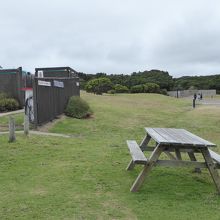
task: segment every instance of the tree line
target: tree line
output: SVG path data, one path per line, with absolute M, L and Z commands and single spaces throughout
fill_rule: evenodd
M 216 89 L 219 94 L 220 92 L 220 75 L 200 76 L 185 76 L 178 78 L 173 78 L 167 71 L 155 70 L 149 70 L 151 71 L 135 72 L 129 75 L 119 74 L 108 74 L 104 73 L 88 74 L 80 72 L 78 74 L 81 84 L 81 89 L 98 94 L 102 94 L 103 92 L 114 93 L 129 93 L 127 92 L 136 93 L 141 93 L 145 92 L 158 93 L 166 94 L 167 91 L 177 90 L 198 89 Z

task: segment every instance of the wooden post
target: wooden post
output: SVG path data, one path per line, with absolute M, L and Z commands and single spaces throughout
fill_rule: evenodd
M 25 114 L 24 117 L 24 134 L 27 136 L 29 133 L 29 119 L 28 115 Z
M 16 140 L 15 133 L 15 122 L 14 118 L 10 117 L 9 118 L 9 141 L 10 143 L 15 141 Z
M 37 129 L 38 123 L 38 110 L 37 95 L 38 91 L 37 87 L 38 83 L 38 79 L 35 77 L 33 81 L 33 102 L 34 118 L 34 128 Z

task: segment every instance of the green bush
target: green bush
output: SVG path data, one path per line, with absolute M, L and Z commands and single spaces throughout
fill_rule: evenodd
M 162 89 L 160 90 L 161 94 L 165 95 L 169 95 L 168 94 L 166 89 Z
M 9 98 L 9 97 L 6 93 L 2 92 L 1 94 L 0 92 L 0 101 L 2 99 Z
M 131 89 L 131 93 L 143 93 L 144 91 L 144 86 L 142 85 L 134 85 L 136 86 L 132 86 Z
M 149 93 L 160 93 L 160 86 L 158 84 L 154 83 L 147 83 L 143 85 L 144 87 L 144 92 Z
M 115 94 L 117 92 L 114 90 L 110 90 L 106 93 L 111 94 Z
M 11 111 L 13 111 L 19 109 L 19 105 L 18 101 L 12 98 L 0 98 L 0 112 Z
M 102 93 L 105 93 L 111 89 L 112 89 L 112 84 L 111 80 L 105 77 L 100 77 L 102 78 L 93 79 L 88 82 L 87 83 L 85 86 L 86 93 L 87 92 L 93 93 L 98 95 L 102 95 Z
M 121 84 L 116 84 L 114 87 L 115 92 L 118 93 L 128 93 L 129 91 L 130 90 L 126 87 L 128 86 L 119 85 Z
M 81 119 L 81 118 L 85 118 L 89 117 L 92 113 L 92 111 L 87 102 L 80 98 L 80 97 L 73 96 L 69 99 L 65 112 L 65 114 L 70 117 Z

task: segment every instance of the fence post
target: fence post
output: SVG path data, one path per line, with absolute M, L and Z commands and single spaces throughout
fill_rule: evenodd
M 29 133 L 29 119 L 28 115 L 24 114 L 24 134 L 27 136 Z
M 15 141 L 16 140 L 15 133 L 15 122 L 14 118 L 10 117 L 9 118 L 9 141 L 10 143 Z
M 38 123 L 38 110 L 37 95 L 38 91 L 37 86 L 38 82 L 38 78 L 35 77 L 33 80 L 33 102 L 34 118 L 34 128 L 37 129 Z

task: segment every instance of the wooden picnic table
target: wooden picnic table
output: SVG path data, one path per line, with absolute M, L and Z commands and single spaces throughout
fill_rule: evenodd
M 195 135 L 184 129 L 166 128 L 145 128 L 146 134 L 139 146 L 136 141 L 132 140 L 128 140 L 127 142 L 132 158 L 126 170 L 132 170 L 136 164 L 140 164 L 144 165 L 143 169 L 131 187 L 131 191 L 134 192 L 138 191 L 140 187 L 143 183 L 145 178 L 150 172 L 155 165 L 161 166 L 182 167 L 194 167 L 196 172 L 201 172 L 201 168 L 208 168 L 209 171 L 216 186 L 218 193 L 220 193 L 220 178 L 218 173 L 217 168 L 220 168 L 220 155 L 208 149 L 210 147 L 216 147 L 216 145 Z M 199 153 L 203 155 L 204 162 L 198 162 L 195 156 L 195 153 Z M 159 160 L 161 153 L 164 153 L 168 156 L 169 160 Z M 152 151 L 149 159 L 145 157 L 143 151 Z M 189 157 L 190 161 L 183 160 L 182 153 L 187 153 Z M 149 142 L 153 139 L 157 145 L 154 147 L 148 146 Z

